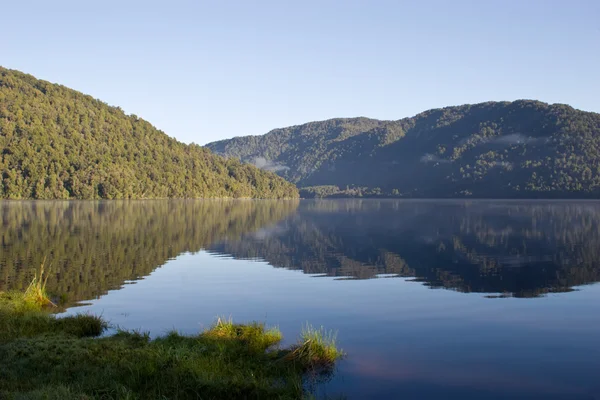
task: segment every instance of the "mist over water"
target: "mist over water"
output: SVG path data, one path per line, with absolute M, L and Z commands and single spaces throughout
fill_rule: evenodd
M 173 329 L 190 335 L 210 325 L 220 315 L 242 322 L 256 320 L 279 326 L 290 343 L 306 321 L 338 331 L 339 344 L 348 354 L 331 381 L 317 388 L 317 395 L 345 394 L 348 398 L 555 399 L 590 399 L 599 394 L 600 348 L 596 343 L 600 328 L 600 253 L 600 202 L 331 200 L 315 201 L 198 201 L 159 200 L 111 202 L 0 202 L 0 290 L 24 288 L 44 257 L 50 265 L 49 292 L 63 301 L 67 313 L 90 312 L 101 314 L 115 326 L 148 331 L 155 337 Z

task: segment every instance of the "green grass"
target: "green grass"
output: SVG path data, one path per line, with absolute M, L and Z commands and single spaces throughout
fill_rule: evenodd
M 322 326 L 318 329 L 309 324 L 307 324 L 302 331 L 299 342 L 288 355 L 287 357 L 298 362 L 305 368 L 315 371 L 329 372 L 334 366 L 336 361 L 344 357 L 343 351 L 336 346 L 336 333 L 327 330 Z
M 107 327 L 106 322 L 95 316 L 82 314 L 63 318 L 55 318 L 49 311 L 47 302 L 28 296 L 28 293 L 14 292 L 0 292 L 0 345 L 14 340 L 34 337 L 36 336 L 57 334 L 73 336 L 77 338 L 99 336 Z
M 342 355 L 335 347 L 334 337 L 323 330 L 305 329 L 297 345 L 287 348 L 280 348 L 282 337 L 280 330 L 267 328 L 261 323 L 237 324 L 230 320 L 219 319 L 213 327 L 197 335 L 184 336 L 174 332 L 153 340 L 145 333 L 120 331 L 111 336 L 96 338 L 108 325 L 98 317 L 86 315 L 57 318 L 44 309 L 49 304 L 22 293 L 0 293 L 0 395 L 2 399 L 259 399 L 296 399 L 308 397 L 311 376 L 308 372 L 318 368 L 333 371 L 335 361 Z
M 26 304 L 36 306 L 42 307 L 49 306 L 56 306 L 50 299 L 46 291 L 46 286 L 48 275 L 44 276 L 45 272 L 45 268 L 46 258 L 44 258 L 40 267 L 39 271 L 40 272 L 36 271 L 33 279 L 25 291 L 23 300 Z

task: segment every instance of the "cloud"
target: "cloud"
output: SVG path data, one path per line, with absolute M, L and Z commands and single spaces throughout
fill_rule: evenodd
M 528 136 L 518 133 L 511 134 L 492 137 L 468 137 L 463 139 L 459 141 L 458 145 L 472 144 L 476 145 L 487 144 L 495 144 L 499 145 L 508 146 L 515 144 L 526 144 L 535 142 L 539 140 L 533 137 Z
M 263 157 L 255 157 L 251 162 L 252 164 L 261 169 L 273 172 L 277 172 L 287 170 L 290 168 L 282 164 L 270 161 Z
M 492 139 L 487 142 L 491 143 L 500 144 L 506 145 L 519 144 L 525 144 L 535 142 L 536 140 L 535 138 L 516 133 L 514 134 L 504 135 Z
M 441 158 L 434 154 L 426 153 L 420 159 L 421 162 L 426 163 L 450 163 L 453 161 L 445 159 Z

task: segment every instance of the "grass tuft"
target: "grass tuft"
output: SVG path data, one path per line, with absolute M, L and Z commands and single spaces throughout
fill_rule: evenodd
M 59 334 L 77 337 L 92 337 L 100 335 L 107 327 L 107 323 L 98 317 L 90 315 L 78 315 L 60 318 L 56 318 L 47 311 L 48 306 L 54 305 L 48 298 L 45 291 L 44 266 L 43 263 L 38 276 L 37 273 L 25 292 L 12 291 L 8 292 L 0 292 L 0 343 L 21 338 L 27 338 L 45 334 Z
M 43 308 L 49 306 L 57 307 L 49 298 L 46 291 L 46 286 L 48 275 L 44 276 L 46 259 L 45 257 L 38 271 L 35 272 L 34 277 L 25 292 L 23 298 L 25 303 L 33 307 Z
M 324 327 L 316 328 L 309 324 L 303 327 L 299 342 L 286 357 L 299 363 L 304 368 L 308 370 L 320 370 L 327 371 L 332 369 L 337 361 L 344 356 L 343 350 L 337 348 L 336 341 L 337 334 L 331 331 L 327 331 Z
M 281 332 L 276 328 L 266 328 L 264 324 L 255 322 L 247 324 L 237 324 L 233 323 L 232 319 L 218 318 L 214 326 L 209 329 L 202 334 L 206 338 L 220 339 L 229 340 L 233 340 L 237 341 L 247 348 L 248 351 L 256 353 L 263 353 L 280 343 L 283 337 Z
M 70 335 L 81 338 L 84 337 L 95 337 L 100 335 L 109 325 L 99 317 L 87 314 L 76 314 L 78 315 L 54 319 L 55 330 Z

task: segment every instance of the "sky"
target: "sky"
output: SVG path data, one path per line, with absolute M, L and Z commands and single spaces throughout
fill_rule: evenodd
M 264 134 L 271 129 L 338 117 L 366 117 L 396 120 L 433 108 L 494 100 L 535 99 L 552 103 L 565 103 L 587 111 L 600 112 L 600 0 L 518 0 L 386 1 L 380 0 L 224 1 L 114 1 L 21 0 L 4 2 L 0 8 L 0 65 L 84 92 L 145 119 L 169 135 L 185 142 L 202 144 L 236 136 Z

